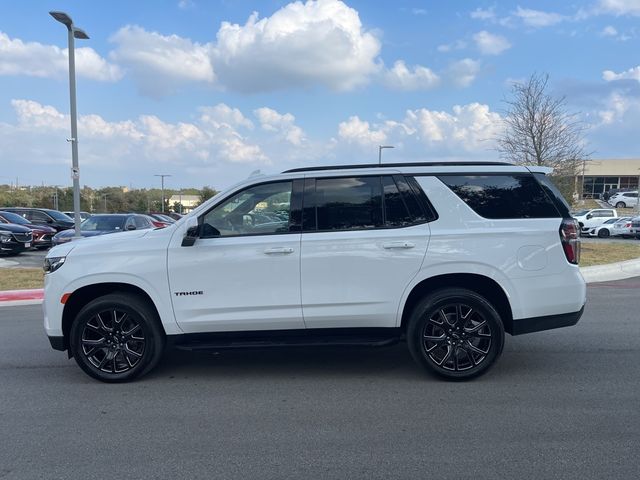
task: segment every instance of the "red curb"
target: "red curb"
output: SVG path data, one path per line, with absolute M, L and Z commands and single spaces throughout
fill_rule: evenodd
M 16 301 L 29 300 L 43 300 L 43 289 L 34 289 L 30 290 L 22 290 L 0 291 L 0 302 Z

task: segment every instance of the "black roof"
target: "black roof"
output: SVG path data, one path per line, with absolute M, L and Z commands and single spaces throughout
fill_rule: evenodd
M 312 171 L 341 170 L 350 169 L 390 168 L 399 167 L 413 167 L 436 166 L 513 166 L 513 164 L 506 162 L 494 162 L 472 161 L 466 162 L 412 162 L 404 163 L 362 164 L 340 165 L 305 167 L 290 169 L 281 173 L 288 173 Z

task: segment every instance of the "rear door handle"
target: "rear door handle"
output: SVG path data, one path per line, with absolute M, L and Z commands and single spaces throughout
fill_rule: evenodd
M 294 249 L 290 247 L 271 247 L 273 248 L 268 248 L 264 250 L 264 253 L 269 255 L 272 254 L 290 254 L 294 252 Z
M 394 242 L 385 243 L 381 246 L 386 249 L 410 249 L 415 247 L 415 244 L 412 243 L 407 241 L 398 241 Z

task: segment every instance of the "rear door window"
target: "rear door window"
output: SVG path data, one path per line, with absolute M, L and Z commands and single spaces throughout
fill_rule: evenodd
M 364 177 L 320 178 L 316 180 L 316 187 L 314 195 L 316 211 L 317 227 L 318 231 L 339 230 L 355 230 L 379 228 L 383 226 L 382 196 L 380 176 Z

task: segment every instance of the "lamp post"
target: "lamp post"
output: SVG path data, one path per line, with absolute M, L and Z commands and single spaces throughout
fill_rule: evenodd
M 382 150 L 385 149 L 390 149 L 394 148 L 394 146 L 386 145 L 380 145 L 379 148 L 379 165 L 381 165 L 382 154 Z
M 164 178 L 166 177 L 170 177 L 173 175 L 167 174 L 156 174 L 153 176 L 161 177 L 161 187 L 162 197 L 161 212 L 164 213 L 164 205 L 165 201 L 164 196 Z
M 80 239 L 80 225 L 81 221 L 80 214 L 80 187 L 79 176 L 78 153 L 77 119 L 76 100 L 75 63 L 75 52 L 74 39 L 89 39 L 88 35 L 81 29 L 75 27 L 71 18 L 66 13 L 57 11 L 51 11 L 50 14 L 55 20 L 65 25 L 68 31 L 69 82 L 70 90 L 70 107 L 71 129 L 71 138 L 67 140 L 71 142 L 72 150 L 72 168 L 73 190 L 73 203 L 74 213 L 75 237 Z

